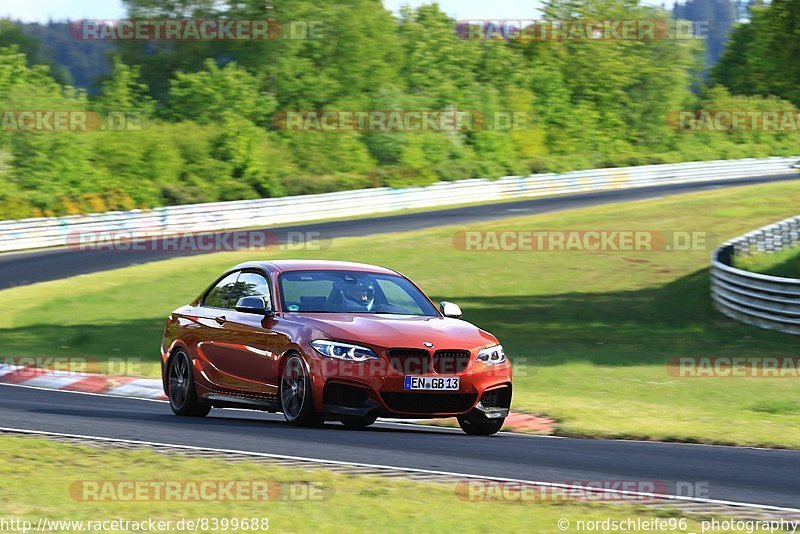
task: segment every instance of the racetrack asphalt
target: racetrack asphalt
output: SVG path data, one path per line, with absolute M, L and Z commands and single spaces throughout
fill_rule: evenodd
M 649 199 L 665 196 L 721 188 L 800 179 L 800 173 L 729 180 L 718 180 L 699 183 L 678 184 L 531 199 L 383 216 L 349 220 L 342 220 L 269 228 L 276 236 L 279 242 L 284 243 L 289 232 L 317 232 L 325 239 L 331 239 L 409 231 L 441 226 L 465 224 L 511 217 L 560 211 L 598 205 Z M 172 251 L 162 250 L 133 252 L 100 250 L 79 250 L 63 247 L 41 250 L 0 254 L 0 289 L 58 279 L 105 270 L 109 270 L 203 252 Z
M 202 447 L 451 472 L 464 474 L 574 484 L 593 482 L 650 482 L 674 495 L 680 483 L 696 488 L 707 498 L 791 508 L 800 508 L 800 451 L 756 449 L 672 443 L 560 438 L 503 433 L 490 437 L 473 437 L 462 434 L 461 430 L 380 422 L 366 430 L 348 430 L 338 423 L 328 423 L 322 428 L 296 428 L 284 422 L 282 416 L 235 410 L 213 410 L 207 419 L 183 418 L 172 415 L 168 403 L 0 385 L 0 426 L 4 427 Z

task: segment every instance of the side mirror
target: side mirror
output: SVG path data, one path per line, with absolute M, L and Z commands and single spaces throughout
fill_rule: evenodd
M 461 308 L 456 304 L 449 302 L 444 301 L 440 303 L 440 304 L 443 315 L 450 318 L 460 319 L 463 315 Z
M 272 314 L 272 310 L 268 306 L 264 297 L 256 296 L 247 296 L 249 297 L 244 297 L 238 300 L 235 308 L 236 312 L 264 315 L 266 316 Z

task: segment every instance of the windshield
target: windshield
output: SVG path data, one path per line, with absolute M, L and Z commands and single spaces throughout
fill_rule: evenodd
M 280 274 L 279 283 L 284 310 L 293 313 L 336 313 L 389 314 L 423 316 L 439 316 L 438 311 L 421 291 L 406 279 L 400 276 L 365 272 L 347 271 L 300 271 Z

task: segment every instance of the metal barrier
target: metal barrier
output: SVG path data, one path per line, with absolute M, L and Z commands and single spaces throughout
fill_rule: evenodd
M 789 167 L 798 158 L 770 158 L 688 163 L 590 170 L 565 173 L 506 177 L 495 180 L 481 179 L 437 183 L 429 186 L 399 189 L 381 188 L 302 196 L 167 207 L 155 209 L 50 218 L 0 221 L 0 252 L 68 245 L 79 235 L 94 232 L 134 233 L 155 232 L 165 233 L 219 231 L 261 226 L 265 227 L 338 217 L 344 214 L 355 216 L 389 212 L 401 209 L 438 207 L 475 202 L 504 200 L 652 186 L 782 174 L 791 172 Z
M 745 256 L 755 253 L 772 253 L 797 245 L 800 241 L 800 215 L 765 227 L 730 241 L 715 251 L 711 266 L 712 296 L 715 307 L 722 313 L 738 321 L 763 328 L 772 329 L 792 334 L 800 334 L 800 279 L 785 278 L 754 273 L 733 267 L 735 256 Z

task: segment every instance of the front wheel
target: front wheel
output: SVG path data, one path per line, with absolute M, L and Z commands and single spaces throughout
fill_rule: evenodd
M 281 376 L 280 391 L 281 407 L 285 418 L 289 423 L 300 426 L 317 426 L 324 423 L 324 418 L 315 412 L 309 375 L 305 362 L 300 356 L 295 355 L 289 357 Z
M 205 417 L 210 411 L 210 405 L 200 402 L 197 397 L 192 368 L 188 356 L 182 351 L 177 351 L 170 360 L 168 378 L 168 394 L 170 406 L 175 415 L 193 417 Z
M 458 417 L 458 421 L 461 428 L 467 435 L 486 436 L 493 435 L 500 431 L 506 418 L 496 418 L 490 419 L 480 414 L 471 413 L 464 416 Z

